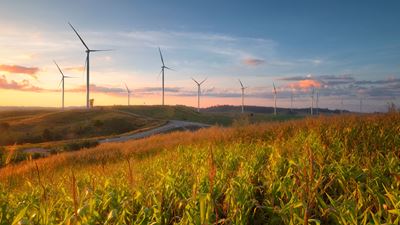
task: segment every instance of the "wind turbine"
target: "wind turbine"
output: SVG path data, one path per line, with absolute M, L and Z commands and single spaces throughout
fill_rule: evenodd
M 64 75 L 62 71 L 54 59 L 53 61 L 57 67 L 59 71 L 60 72 L 62 77 L 60 82 L 58 86 L 60 86 L 62 83 L 62 108 L 64 111 L 64 82 L 65 80 L 63 79 L 68 78 L 72 78 L 74 77 L 66 76 Z
M 319 90 L 317 90 L 316 93 L 316 115 L 319 115 Z
M 239 80 L 241 87 L 242 95 L 241 93 L 242 101 L 242 113 L 244 113 L 244 90 L 248 87 L 244 87 L 240 79 Z
M 293 90 L 292 88 L 291 95 L 291 105 L 290 112 L 293 112 L 293 101 L 294 95 L 293 97 L 294 93 L 293 95 Z
M 89 99 L 89 94 L 90 90 L 89 86 L 90 84 L 89 67 L 90 69 L 89 62 L 89 57 L 91 52 L 107 51 L 111 51 L 110 49 L 104 50 L 98 50 L 90 49 L 83 40 L 76 30 L 72 25 L 71 23 L 68 23 L 73 30 L 76 34 L 86 49 L 86 54 L 87 54 L 85 63 L 86 65 L 87 80 L 86 89 L 86 106 L 88 110 L 90 106 Z
M 311 99 L 312 100 L 311 105 L 311 115 L 313 115 L 314 100 L 314 96 L 315 90 L 313 86 L 312 90 Z
M 277 114 L 276 107 L 277 93 L 276 88 L 274 83 L 273 81 L 274 95 L 274 113 L 275 117 Z
M 128 101 L 128 106 L 130 106 L 130 96 L 131 92 L 125 82 L 126 91 L 127 89 Z
M 162 62 L 161 71 L 160 73 L 162 73 L 162 105 L 164 105 L 164 70 L 167 69 L 172 70 L 174 70 L 166 66 L 165 65 L 162 54 L 160 48 L 158 48 L 160 56 L 161 62 Z
M 200 100 L 201 88 L 201 84 L 205 82 L 207 79 L 207 78 L 200 82 L 196 81 L 193 77 L 192 80 L 197 84 L 198 90 L 198 95 L 197 93 L 198 101 L 198 107 L 197 111 L 200 112 Z

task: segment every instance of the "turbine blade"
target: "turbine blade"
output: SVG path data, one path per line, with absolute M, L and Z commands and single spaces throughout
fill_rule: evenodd
M 159 79 L 161 74 L 162 74 L 162 70 L 163 72 L 162 68 L 159 74 L 158 73 L 157 79 Z
M 208 78 L 205 78 L 201 83 L 200 81 L 200 85 L 205 82 Z
M 127 92 L 130 93 L 130 91 L 127 85 L 125 84 L 127 83 L 124 83 L 126 88 Z
M 244 88 L 244 87 L 240 79 L 238 79 L 240 83 L 242 88 Z
M 84 45 L 87 50 L 91 50 L 89 48 L 78 33 L 72 25 L 72 24 L 68 22 L 68 23 L 74 31 L 78 37 L 81 41 L 83 45 Z
M 54 59 L 53 61 L 57 67 L 62 76 L 64 77 L 64 75 L 62 71 Z
M 89 50 L 89 52 L 94 52 L 107 51 L 114 51 L 114 49 L 105 49 L 103 50 Z
M 58 84 L 58 89 L 63 81 L 63 77 L 60 81 L 59 86 Z
M 191 78 L 196 84 L 201 85 L 193 78 Z
M 160 56 L 163 66 L 165 66 L 162 54 L 160 48 L 161 47 L 158 48 Z
M 169 70 L 176 71 L 176 70 L 165 66 L 163 67 Z
M 66 78 L 76 78 L 78 77 L 65 76 L 63 77 Z

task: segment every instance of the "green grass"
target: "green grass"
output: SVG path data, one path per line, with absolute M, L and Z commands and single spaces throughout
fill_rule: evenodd
M 216 224 L 400 224 L 400 114 L 357 117 L 353 116 L 323 117 L 293 121 L 242 126 L 237 125 L 233 128 L 213 128 L 196 132 L 178 132 L 125 143 L 101 145 L 95 148 L 27 162 L 16 166 L 11 165 L 0 170 L 0 221 L 6 224 Z

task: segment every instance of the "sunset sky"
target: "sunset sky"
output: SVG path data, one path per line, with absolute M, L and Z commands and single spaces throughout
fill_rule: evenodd
M 56 60 L 66 75 L 75 77 L 65 81 L 65 106 L 85 106 L 84 47 L 68 24 L 72 23 L 89 47 L 95 49 L 115 49 L 110 52 L 96 52 L 91 54 L 91 96 L 97 105 L 127 104 L 124 82 L 132 89 L 131 104 L 161 104 L 161 80 L 159 76 L 161 64 L 157 47 L 161 47 L 166 65 L 175 70 L 166 72 L 166 105 L 181 104 L 195 106 L 197 89 L 191 77 L 201 80 L 208 77 L 203 86 L 202 106 L 230 104 L 237 105 L 241 103 L 239 78 L 246 85 L 246 105 L 272 106 L 273 99 L 272 90 L 273 81 L 278 89 L 278 107 L 289 107 L 291 91 L 295 96 L 295 107 L 310 107 L 310 89 L 315 86 L 320 96 L 320 107 L 334 109 L 342 107 L 339 99 L 343 98 L 345 109 L 358 111 L 360 99 L 364 99 L 364 111 L 386 111 L 388 101 L 400 106 L 400 1 L 275 1 L 195 0 L 141 1 L 71 0 L 67 1 L 51 0 L 2 0 L 0 10 L 0 106 L 50 106 L 59 107 L 61 103 L 60 75 L 52 60 Z

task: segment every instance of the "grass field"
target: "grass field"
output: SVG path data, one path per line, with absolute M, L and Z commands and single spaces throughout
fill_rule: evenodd
M 215 127 L 194 132 L 179 132 L 118 144 L 103 144 L 95 148 L 52 156 L 43 159 L 33 160 L 17 165 L 9 165 L 0 170 L 0 220 L 4 224 L 216 224 L 399 224 L 400 218 L 400 114 L 388 114 L 386 115 L 320 117 L 293 121 L 246 125 L 236 124 L 233 128 Z
M 8 111 L 0 112 L 0 145 L 10 145 L 15 143 L 19 144 L 28 143 L 38 143 L 52 141 L 78 139 L 119 134 L 144 128 L 150 126 L 161 124 L 160 120 L 142 116 L 129 114 L 105 108 L 98 108 L 89 111 L 82 109 L 72 109 L 63 111 L 57 110 Z

